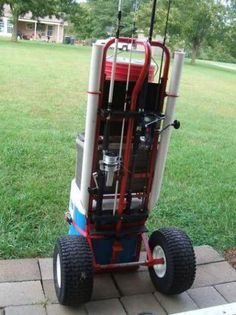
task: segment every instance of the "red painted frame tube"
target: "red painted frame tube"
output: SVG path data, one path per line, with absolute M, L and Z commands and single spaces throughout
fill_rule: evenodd
M 107 52 L 110 46 L 115 42 L 115 38 L 113 38 L 107 42 L 104 46 L 103 53 L 103 58 L 101 71 L 101 75 L 100 92 L 99 90 L 100 96 L 99 103 L 99 107 L 100 109 L 103 101 L 103 96 L 105 77 L 105 68 L 106 62 Z M 97 149 L 98 144 L 99 132 L 101 120 L 99 118 L 97 121 L 96 131 L 96 135 L 97 143 L 96 141 L 94 145 L 93 156 L 93 169 L 92 173 L 96 171 L 96 167 L 97 155 L 98 154 Z M 147 42 L 130 38 L 123 37 L 119 37 L 119 42 L 128 43 L 128 44 L 132 44 L 132 43 L 136 45 L 139 44 L 143 46 L 147 45 Z M 89 209 L 93 208 L 92 207 L 92 204 L 93 198 L 89 197 Z M 92 184 L 93 179 L 91 177 L 91 186 Z M 151 54 L 151 49 L 150 52 Z
M 71 223 L 77 231 L 78 233 L 87 238 L 88 237 L 88 233 L 80 228 L 74 220 L 73 219 Z
M 128 268 L 134 267 L 143 266 L 151 267 L 155 265 L 160 265 L 164 264 L 164 259 L 162 258 L 158 259 L 152 259 L 152 261 L 143 261 L 124 263 L 111 264 L 105 265 L 95 264 L 94 269 L 96 270 L 94 271 L 108 270 L 106 269 L 110 270 Z
M 136 107 L 137 99 L 143 85 L 148 75 L 151 59 L 151 46 L 162 48 L 164 50 L 165 60 L 163 71 L 161 75 L 161 93 L 160 98 L 161 110 L 163 110 L 165 96 L 167 96 L 166 89 L 168 78 L 170 59 L 170 53 L 167 47 L 161 43 L 153 40 L 151 43 L 138 40 L 134 40 L 130 38 L 120 38 L 118 42 L 131 43 L 143 45 L 145 49 L 145 62 L 139 78 L 135 85 L 132 93 L 130 111 L 134 111 Z M 143 242 L 147 253 L 147 260 L 121 264 L 117 264 L 115 263 L 107 265 L 100 265 L 96 263 L 94 257 L 94 267 L 95 271 L 119 269 L 128 269 L 139 265 L 152 266 L 156 264 L 163 264 L 164 262 L 162 258 L 157 260 L 153 259 L 149 245 L 147 236 L 143 234 L 139 234 L 139 239 L 136 256 L 138 260 L 141 248 L 141 242 Z M 119 197 L 119 205 L 117 213 L 121 217 L 125 207 L 125 202 L 126 186 L 128 178 L 128 171 L 132 145 L 132 140 L 134 125 L 134 118 L 130 118 L 128 122 L 127 134 L 125 138 L 124 151 L 124 175 L 121 181 L 121 187 Z M 159 135 L 157 134 L 154 140 L 154 143 L 149 172 L 148 187 L 146 192 L 142 194 L 145 198 L 145 202 L 147 204 L 152 182 L 152 176 L 155 166 L 155 160 L 157 152 L 157 147 Z M 103 92 L 105 80 L 105 67 L 108 48 L 115 42 L 115 39 L 110 39 L 104 47 L 101 74 L 101 78 L 99 107 L 101 108 L 103 101 Z M 101 118 L 97 118 L 96 135 L 97 142 L 96 140 L 94 147 L 93 164 L 93 171 L 95 171 L 97 166 L 96 164 L 97 158 L 97 147 L 99 143 L 99 134 Z M 88 223 L 86 231 L 88 241 L 92 250 L 92 245 L 91 238 L 98 238 L 95 236 L 90 234 L 91 223 L 88 216 Z M 122 223 L 120 220 L 115 227 L 116 233 L 119 233 L 122 227 Z M 90 196 L 89 205 L 89 209 L 92 209 L 92 204 L 94 197 Z M 116 258 L 116 254 L 113 247 L 113 258 Z M 91 179 L 91 186 L 92 184 L 92 177 Z M 102 238 L 105 236 L 98 236 Z
M 134 119 L 130 118 L 128 122 L 128 126 L 126 138 L 126 143 L 124 153 L 124 157 L 123 166 L 124 174 L 121 181 L 120 197 L 119 201 L 119 205 L 117 213 L 120 217 L 121 216 L 125 207 L 125 202 L 124 202 L 126 191 L 126 187 L 128 179 L 129 172 L 128 171 L 129 167 L 129 163 L 131 155 L 132 144 L 132 140 L 134 124 Z M 148 76 L 151 59 L 151 47 L 149 43 L 150 42 L 146 42 L 146 45 L 144 45 L 145 51 L 145 62 L 137 83 L 136 83 L 132 93 L 130 111 L 135 111 L 138 96 L 147 77 Z M 116 229 L 117 233 L 120 231 L 121 227 L 121 221 L 118 221 Z
M 155 265 L 161 265 L 165 263 L 165 260 L 162 258 L 158 259 L 154 259 L 152 256 L 152 254 L 148 244 L 148 240 L 147 236 L 143 233 L 142 232 L 141 237 L 144 243 L 145 249 L 147 253 L 147 259 L 145 260 L 140 260 L 135 262 L 123 263 L 114 263 L 106 265 L 102 265 L 95 263 L 94 264 L 94 269 L 96 272 L 103 271 L 111 271 L 117 269 L 125 270 L 125 269 L 129 270 L 128 269 L 140 266 L 144 266 L 151 267 Z

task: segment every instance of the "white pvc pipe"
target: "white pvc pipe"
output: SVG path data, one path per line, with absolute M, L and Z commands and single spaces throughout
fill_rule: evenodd
M 158 150 L 153 181 L 152 188 L 149 198 L 148 210 L 152 210 L 156 204 L 159 198 L 162 182 L 164 171 L 168 150 L 171 134 L 173 127 L 170 127 L 165 130 L 161 136 L 161 138 Z M 169 94 L 166 106 L 165 114 L 165 118 L 163 128 L 173 123 L 176 104 L 176 97 L 178 94 L 181 76 L 183 67 L 184 57 L 185 56 L 184 52 L 175 52 L 173 65 L 171 78 L 168 95 Z
M 85 135 L 84 147 L 82 168 L 81 183 L 81 202 L 86 211 L 88 211 L 88 205 L 89 197 L 88 188 L 90 185 L 92 169 L 93 157 L 93 152 L 95 140 L 96 125 L 98 104 L 99 104 L 99 92 L 100 88 L 101 72 L 103 53 L 103 45 L 95 44 L 93 45 L 92 54 L 90 67 L 89 92 L 93 93 L 88 93 L 87 108 L 86 118 Z

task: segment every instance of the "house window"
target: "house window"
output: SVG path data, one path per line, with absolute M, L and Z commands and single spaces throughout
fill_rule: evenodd
M 30 31 L 33 31 L 34 29 L 34 24 L 32 23 L 27 23 L 26 25 L 26 29 Z
M 53 26 L 52 25 L 48 25 L 48 34 L 46 35 L 50 36 L 53 36 Z
M 13 25 L 11 21 L 9 20 L 7 20 L 7 33 L 12 33 L 13 31 Z
M 0 33 L 3 32 L 4 32 L 4 21 L 1 17 L 0 19 Z
M 46 25 L 44 24 L 38 23 L 37 26 L 37 31 L 41 32 L 45 32 L 45 29 Z

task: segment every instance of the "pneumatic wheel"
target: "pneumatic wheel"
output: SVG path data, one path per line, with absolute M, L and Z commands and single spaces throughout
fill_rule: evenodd
M 163 228 L 153 232 L 149 240 L 149 245 L 154 259 L 163 259 L 163 264 L 154 265 L 153 267 L 149 267 L 149 271 L 151 279 L 156 289 L 160 292 L 168 295 L 179 294 L 189 289 L 194 282 L 196 270 L 196 263 L 194 251 L 190 238 L 186 234 L 185 232 L 175 228 Z
M 92 253 L 86 238 L 82 236 L 72 235 L 67 235 L 59 238 L 55 246 L 53 260 L 53 265 L 54 285 L 57 297 L 60 304 L 71 306 L 76 305 L 80 305 L 89 301 L 91 298 L 93 287 L 93 262 Z

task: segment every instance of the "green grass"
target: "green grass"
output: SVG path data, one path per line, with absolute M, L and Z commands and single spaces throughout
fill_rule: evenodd
M 86 94 L 88 78 L 91 49 L 87 47 L 79 47 L 23 42 L 16 44 L 0 40 L 0 152 L 0 258 L 42 256 L 51 255 L 55 239 L 60 235 L 67 232 L 68 226 L 64 223 L 63 215 L 68 205 L 70 182 L 74 175 L 75 163 L 75 136 L 84 127 L 86 104 Z M 174 225 L 183 228 L 191 237 L 195 244 L 210 244 L 221 250 L 236 245 L 235 229 L 236 215 L 235 206 L 236 200 L 235 174 L 236 123 L 235 94 L 236 77 L 235 72 L 217 68 L 203 64 L 192 66 L 186 63 L 181 88 L 181 97 L 178 101 L 177 117 L 182 123 L 182 128 L 178 131 L 174 131 L 169 152 L 163 187 L 159 204 L 153 212 L 149 222 L 150 229 L 162 226 Z

